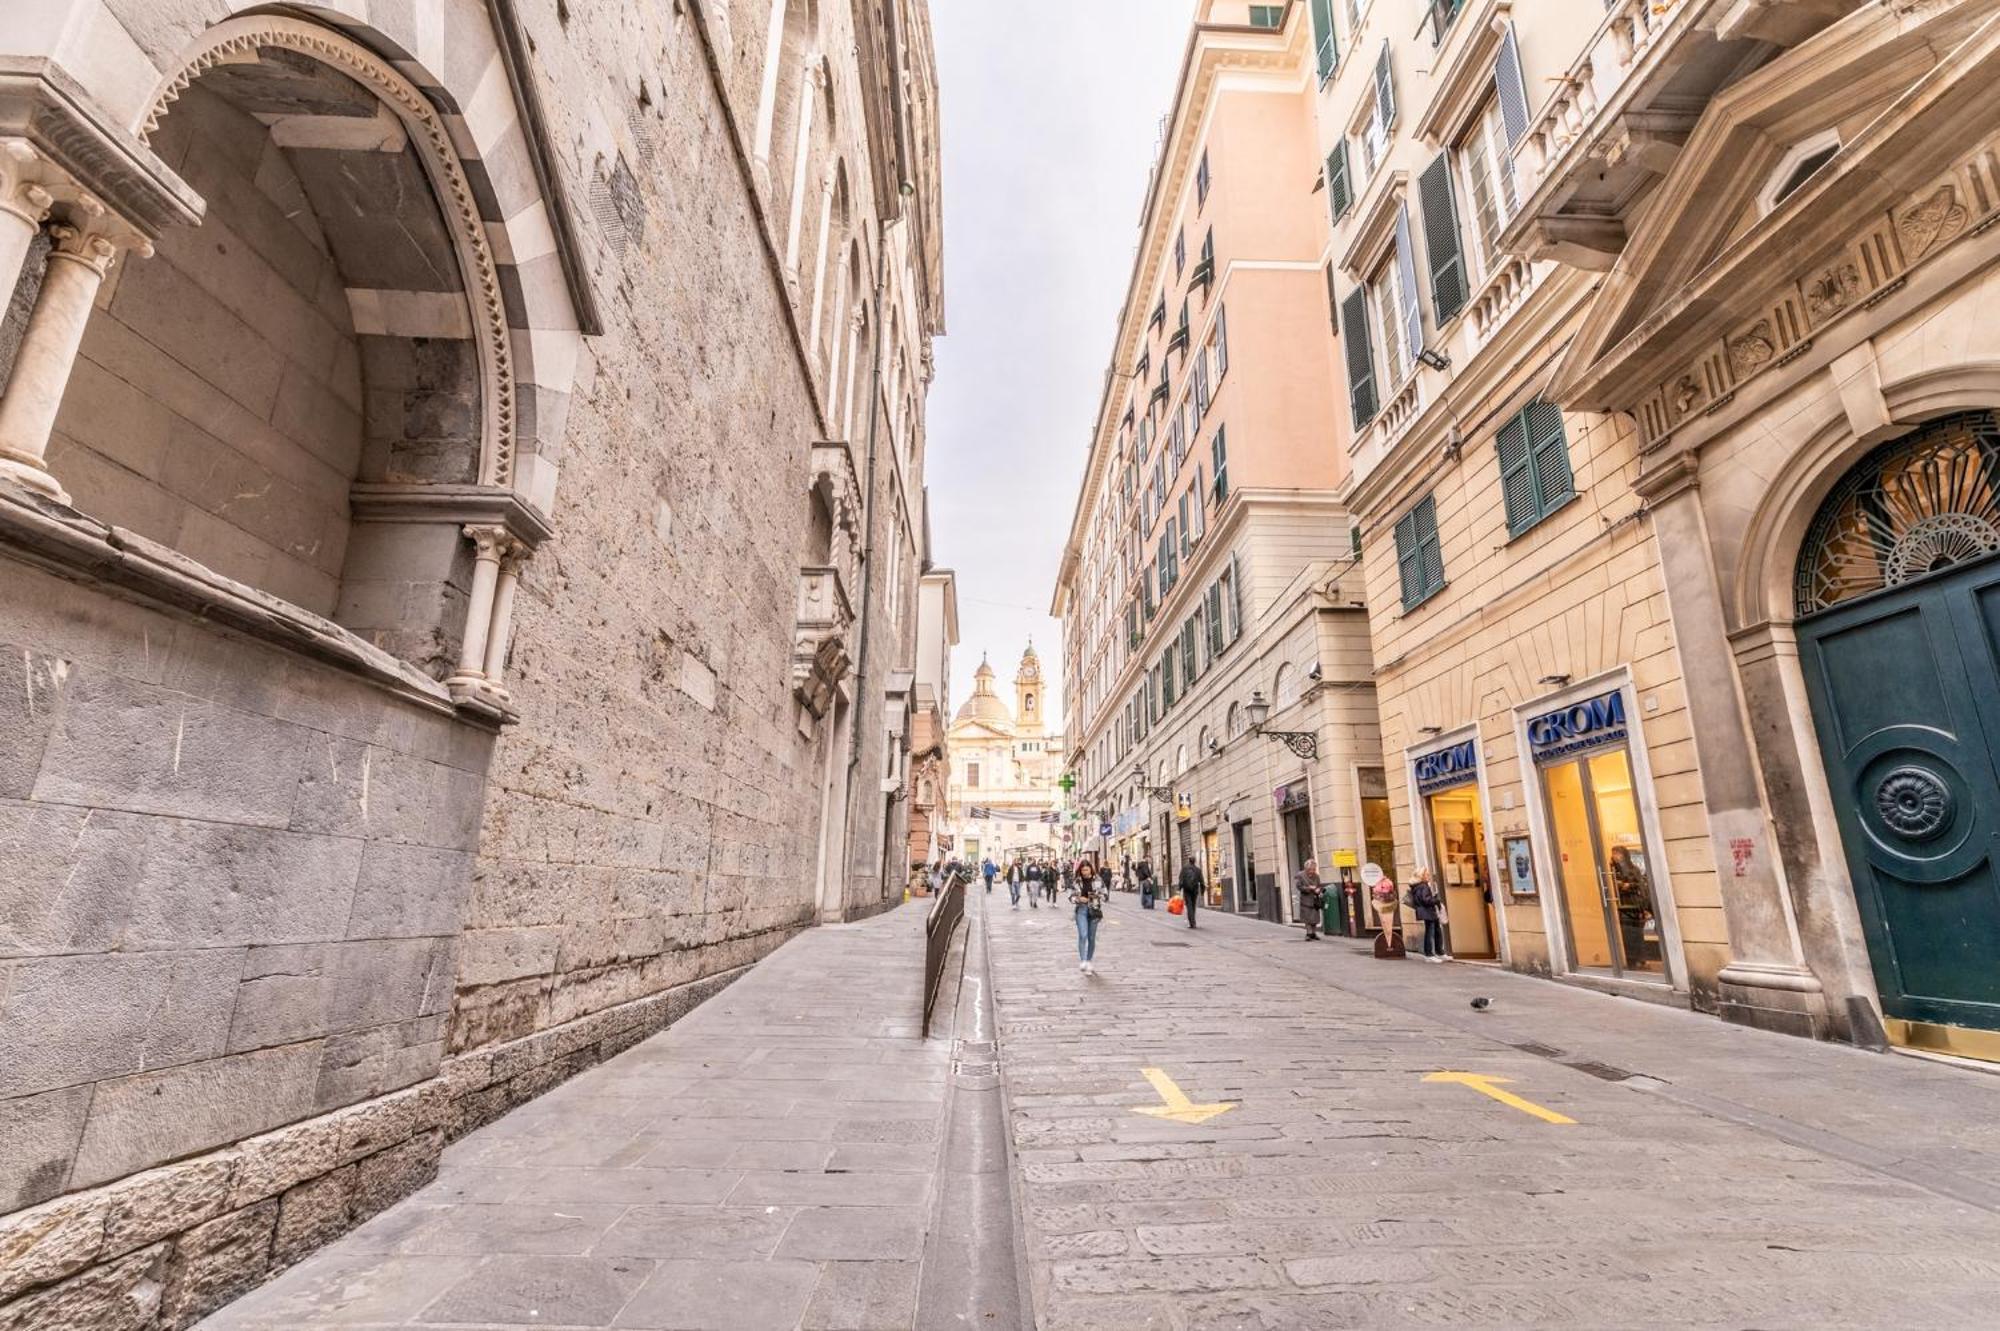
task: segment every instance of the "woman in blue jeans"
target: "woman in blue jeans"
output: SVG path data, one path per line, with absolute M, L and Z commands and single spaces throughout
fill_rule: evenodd
M 1070 897 L 1075 912 L 1080 971 L 1087 975 L 1094 974 L 1094 953 L 1104 900 L 1104 892 L 1092 861 L 1085 859 L 1079 863 Z

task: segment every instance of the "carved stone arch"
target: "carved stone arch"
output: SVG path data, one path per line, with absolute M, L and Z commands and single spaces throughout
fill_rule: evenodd
M 476 197 L 442 117 L 423 92 L 382 58 L 352 38 L 322 24 L 268 13 L 230 18 L 206 30 L 154 91 L 138 129 L 141 139 L 149 139 L 170 107 L 203 72 L 274 47 L 326 63 L 376 95 L 400 119 L 429 177 L 452 238 L 461 269 L 481 371 L 481 409 L 478 484 L 511 489 L 515 481 L 516 419 L 512 337 L 497 267 Z
M 2000 363 L 1978 362 L 1918 374 L 1884 386 L 1883 399 L 1890 424 L 1859 434 L 1838 400 L 1829 395 L 1814 406 L 1808 433 L 1737 533 L 1713 532 L 1723 546 L 1738 537 L 1739 563 L 1726 584 L 1725 610 L 1731 634 L 1764 623 L 1789 624 L 1795 619 L 1795 571 L 1807 534 L 1824 501 L 1857 463 L 1886 441 L 1917 430 L 1932 420 L 1964 411 L 1991 409 L 2000 404 Z

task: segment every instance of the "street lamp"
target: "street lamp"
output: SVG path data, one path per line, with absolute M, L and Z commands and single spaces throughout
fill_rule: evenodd
M 1161 803 L 1170 804 L 1174 803 L 1174 793 L 1170 786 L 1149 784 L 1147 780 L 1147 771 L 1143 764 L 1136 764 L 1132 770 L 1132 775 L 1136 786 L 1140 793 L 1144 794 Z
M 1305 761 L 1317 761 L 1317 732 L 1268 730 L 1264 727 L 1272 709 L 1259 688 L 1254 690 L 1245 708 L 1252 732 L 1282 742 L 1296 756 Z

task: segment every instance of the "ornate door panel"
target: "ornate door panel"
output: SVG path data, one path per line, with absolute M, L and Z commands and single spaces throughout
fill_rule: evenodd
M 1799 624 L 1802 660 L 1849 865 L 1886 1014 L 1908 1020 L 2000 1030 L 2000 771 L 2000 562 L 1988 559 L 1841 606 Z

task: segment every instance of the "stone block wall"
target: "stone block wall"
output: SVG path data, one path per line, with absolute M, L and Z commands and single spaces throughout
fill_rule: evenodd
M 414 1084 L 434 1075 L 440 1062 L 491 737 L 287 652 L 95 591 L 7 560 L 5 658 L 20 664 L 0 684 L 0 971 L 0 1207 L 9 1211 Z

